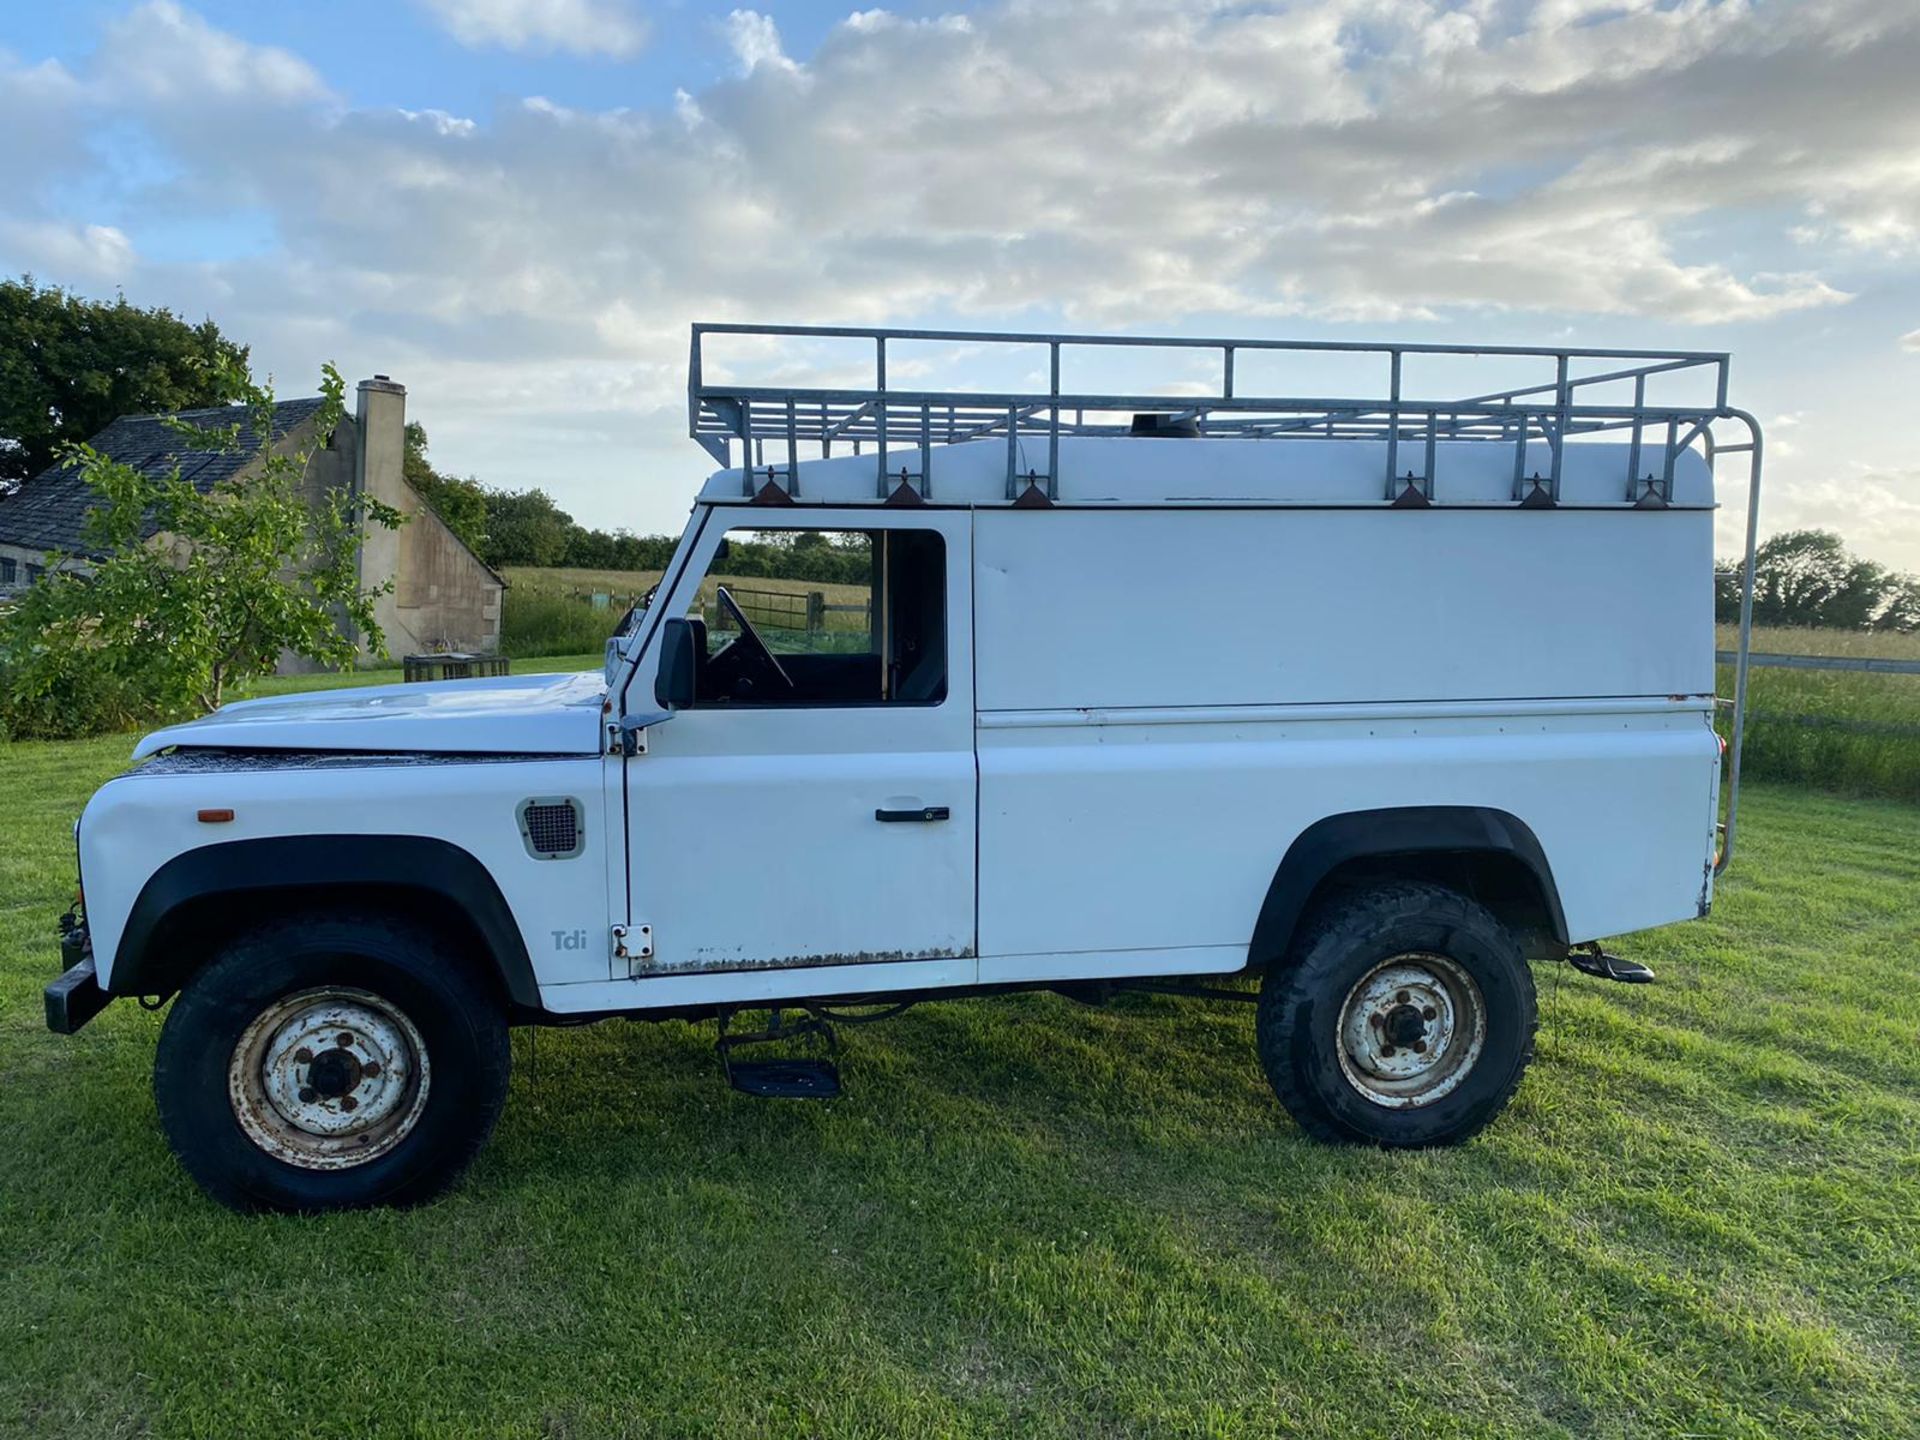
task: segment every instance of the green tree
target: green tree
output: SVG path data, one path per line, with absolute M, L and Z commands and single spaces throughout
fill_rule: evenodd
M 575 526 L 571 516 L 558 508 L 551 496 L 538 488 L 519 491 L 488 490 L 487 494 L 487 543 L 481 557 L 490 565 L 555 566 L 562 564 Z
M 1920 576 L 1902 574 L 1896 576 L 1880 614 L 1874 628 L 1904 632 L 1920 631 Z
M 1839 535 L 1824 530 L 1795 530 L 1775 535 L 1756 548 L 1755 566 L 1754 621 L 1758 625 L 1908 630 L 1920 625 L 1920 581 L 1849 553 Z M 1738 619 L 1741 577 L 1739 561 L 1728 561 L 1716 567 L 1716 612 L 1722 622 Z
M 224 338 L 211 319 L 193 326 L 163 308 L 141 309 L 120 297 L 112 302 L 91 301 L 56 287 L 42 287 L 26 275 L 18 280 L 0 280 L 0 494 L 52 464 L 64 443 L 85 440 L 116 418 L 129 413 L 154 413 L 222 403 L 222 372 L 246 365 L 247 349 Z
M 405 428 L 404 478 L 461 540 L 477 554 L 484 554 L 487 541 L 488 513 L 488 492 L 475 478 L 443 475 L 428 460 L 428 439 L 426 429 L 417 422 L 409 422 Z
M 613 536 L 613 568 L 624 570 L 665 570 L 677 546 L 677 537 L 664 535 L 640 536 L 624 529 L 617 529 Z
M 393 527 L 403 519 L 397 510 L 347 488 L 333 489 L 316 502 L 302 495 L 307 464 L 342 418 L 344 386 L 336 369 L 325 367 L 314 431 L 305 446 L 277 453 L 272 438 L 272 396 L 234 368 L 223 370 L 223 385 L 243 400 L 245 419 L 214 428 L 169 421 L 188 449 L 254 450 L 245 467 L 202 494 L 179 470 L 155 476 L 74 442 L 61 455 L 79 468 L 95 499 L 84 529 L 86 559 L 44 573 L 0 624 L 0 714 L 15 734 L 83 730 L 216 708 L 234 680 L 270 673 L 288 650 L 329 667 L 350 664 L 356 656 L 355 629 L 378 654 L 385 645 L 372 605 L 392 585 L 362 589 L 356 561 L 366 523 Z
M 566 544 L 560 563 L 568 568 L 609 569 L 615 566 L 617 553 L 614 537 L 603 531 L 588 529 L 577 524 L 570 525 Z

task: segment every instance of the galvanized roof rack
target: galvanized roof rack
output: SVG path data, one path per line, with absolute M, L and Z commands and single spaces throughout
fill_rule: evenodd
M 947 443 L 1005 437 L 1008 501 L 1043 506 L 1058 499 L 1061 436 L 1178 433 L 1251 440 L 1328 437 L 1384 441 L 1383 502 L 1412 509 L 1432 503 L 1436 446 L 1464 442 L 1507 444 L 1514 448 L 1514 503 L 1529 508 L 1549 508 L 1558 502 L 1566 440 L 1613 431 L 1628 442 L 1621 497 L 1639 508 L 1662 509 L 1672 500 L 1675 460 L 1697 442 L 1707 456 L 1745 454 L 1749 463 L 1749 496 L 1726 820 L 1715 872 L 1723 871 L 1733 852 L 1747 686 L 1763 436 L 1755 418 L 1727 404 L 1729 356 L 1722 352 L 1409 344 L 697 323 L 692 328 L 689 379 L 689 434 L 724 466 L 732 466 L 731 442 L 740 441 L 745 494 L 771 504 L 799 494 L 801 446 L 817 446 L 823 458 L 838 444 L 875 451 L 877 499 L 920 504 L 936 497 L 933 454 Z M 706 377 L 702 342 L 708 336 L 736 336 L 765 347 L 796 340 L 864 341 L 873 345 L 872 383 L 861 385 L 746 384 Z M 1032 347 L 1045 353 L 1049 383 L 1045 390 L 982 391 L 888 385 L 888 344 L 929 342 Z M 1201 395 L 1062 392 L 1062 352 L 1094 348 L 1214 351 L 1218 386 Z M 1376 356 L 1387 363 L 1386 393 L 1360 397 L 1249 394 L 1236 386 L 1236 356 L 1277 351 L 1310 360 L 1329 353 Z M 1550 379 L 1442 400 L 1408 395 L 1402 385 L 1406 359 L 1427 356 L 1510 358 L 1552 366 Z M 1649 401 L 1649 383 L 1703 379 L 1711 399 L 1664 405 Z M 1022 464 L 1023 440 L 1044 443 L 1047 469 Z M 1737 422 L 1745 433 L 1736 443 L 1716 444 L 1715 421 Z M 1546 464 L 1529 463 L 1530 443 L 1546 445 Z M 1628 400 L 1595 396 L 1607 386 L 1631 392 Z M 917 469 L 900 454 L 917 448 Z
M 930 499 L 936 448 L 958 441 L 1005 437 L 1008 452 L 1007 499 L 1037 503 L 1058 499 L 1060 437 L 1167 432 L 1242 439 L 1347 438 L 1384 441 L 1383 500 L 1406 507 L 1432 501 L 1435 449 L 1446 441 L 1502 442 L 1514 448 L 1514 502 L 1540 508 L 1557 502 L 1567 438 L 1616 431 L 1629 443 L 1621 490 L 1624 500 L 1651 508 L 1670 502 L 1676 458 L 1697 441 L 1711 445 L 1711 422 L 1727 417 L 1728 355 L 1707 352 L 1018 333 L 840 327 L 695 324 L 692 331 L 689 386 L 689 432 L 724 466 L 732 466 L 732 441 L 742 442 L 750 494 L 793 495 L 803 445 L 830 456 L 836 444 L 875 453 L 878 498 Z M 707 378 L 702 341 L 717 334 L 767 342 L 800 339 L 855 340 L 873 345 L 872 383 L 861 385 L 754 385 Z M 888 385 L 888 344 L 927 341 L 1031 347 L 1045 357 L 1050 383 L 1046 390 L 992 392 Z M 1213 351 L 1214 393 L 1197 395 L 1062 392 L 1062 352 L 1095 349 Z M 1332 352 L 1382 360 L 1386 393 L 1358 398 L 1247 393 L 1236 387 L 1236 358 L 1253 352 L 1312 358 Z M 1437 399 L 1406 394 L 1402 376 L 1408 356 L 1522 359 L 1552 378 L 1489 392 Z M 1702 382 L 1711 399 L 1679 404 L 1652 404 L 1648 384 L 1655 376 Z M 1046 468 L 1022 461 L 1022 440 L 1045 444 Z M 1529 443 L 1545 443 L 1546 459 L 1529 461 Z M 899 453 L 918 448 L 918 468 Z

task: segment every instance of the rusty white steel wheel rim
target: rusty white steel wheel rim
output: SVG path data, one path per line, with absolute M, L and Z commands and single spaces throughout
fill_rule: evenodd
M 368 1163 L 400 1143 L 413 1130 L 425 1108 L 430 1078 L 426 1046 L 417 1028 L 396 1005 L 370 992 L 344 987 L 322 987 L 286 996 L 266 1007 L 241 1034 L 229 1062 L 229 1094 L 235 1117 L 248 1138 L 274 1158 L 307 1170 L 341 1170 Z
M 1413 951 L 1382 961 L 1351 987 L 1339 1014 L 1338 1057 L 1347 1082 L 1368 1101 L 1386 1108 L 1405 1109 L 1430 1105 L 1455 1090 L 1471 1071 L 1484 1049 L 1487 1029 L 1486 1004 L 1478 983 L 1450 956 Z

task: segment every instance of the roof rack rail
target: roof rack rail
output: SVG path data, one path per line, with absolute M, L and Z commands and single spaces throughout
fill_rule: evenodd
M 1417 506 L 1431 502 L 1436 444 L 1459 441 L 1503 442 L 1514 447 L 1514 501 L 1534 507 L 1558 502 L 1565 439 L 1615 430 L 1630 435 L 1622 495 L 1636 505 L 1654 509 L 1671 501 L 1675 460 L 1709 433 L 1712 421 L 1736 415 L 1727 405 L 1729 355 L 1723 352 L 1274 340 L 697 323 L 692 328 L 689 380 L 689 434 L 724 466 L 732 466 L 731 442 L 740 440 L 749 493 L 797 494 L 801 446 L 874 448 L 878 496 L 929 497 L 936 446 L 1004 436 L 1008 450 L 1007 497 L 1052 500 L 1058 496 L 1060 437 L 1178 432 L 1233 439 L 1350 438 L 1385 442 L 1383 498 L 1396 505 Z M 753 385 L 706 377 L 704 338 L 723 335 L 764 343 L 795 339 L 860 340 L 874 346 L 872 383 L 861 385 Z M 981 391 L 888 385 L 888 344 L 925 341 L 1044 348 L 1050 382 L 1046 390 Z M 1216 357 L 1218 386 L 1202 395 L 1062 392 L 1062 351 L 1093 348 L 1210 350 Z M 1385 394 L 1357 397 L 1245 394 L 1235 388 L 1235 357 L 1249 351 L 1311 357 L 1329 352 L 1380 357 L 1387 367 Z M 1416 398 L 1403 390 L 1403 364 L 1408 356 L 1507 357 L 1551 364 L 1551 378 L 1502 390 L 1444 399 Z M 1712 402 L 1657 406 L 1648 399 L 1648 381 L 1659 375 L 1708 380 Z M 1021 439 L 1046 441 L 1047 471 L 1018 469 Z M 1547 445 L 1546 471 L 1527 465 L 1529 442 Z M 1631 401 L 1595 399 L 1594 389 L 1631 386 Z M 903 449 L 916 449 L 919 466 L 890 469 Z M 785 464 L 766 462 L 768 441 L 785 452 Z

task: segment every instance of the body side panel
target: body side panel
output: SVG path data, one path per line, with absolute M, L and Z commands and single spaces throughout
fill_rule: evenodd
M 146 775 L 135 771 L 111 781 L 95 794 L 80 823 L 80 846 L 89 925 L 102 984 L 112 988 L 115 956 L 137 898 L 153 876 L 174 857 L 210 846 L 269 839 L 325 837 L 346 850 L 361 842 L 371 856 L 396 836 L 441 842 L 471 857 L 499 889 L 540 985 L 603 979 L 610 973 L 606 846 L 619 840 L 606 812 L 603 758 L 575 759 L 218 770 Z M 571 796 L 581 805 L 586 845 L 577 859 L 541 860 L 528 853 L 515 813 L 525 798 Z M 201 809 L 232 809 L 232 822 L 208 825 L 195 819 Z M 317 871 L 291 868 L 283 878 L 294 886 L 318 880 Z M 350 876 L 356 872 L 350 856 L 339 867 Z
M 1232 511 L 981 511 L 976 513 L 978 701 L 981 710 L 1162 706 L 1368 703 L 1712 694 L 1715 685 L 1712 585 L 1712 515 L 1704 511 L 1391 511 L 1245 509 Z
M 1717 771 L 1718 750 L 1704 706 L 1666 712 L 1556 716 L 1125 724 L 1034 723 L 980 730 L 982 955 L 1247 945 L 1279 863 L 1297 837 L 1319 821 L 1349 812 L 1424 806 L 1487 809 L 1515 816 L 1536 836 L 1555 880 L 1569 938 L 1578 941 L 1697 916 L 1713 837 L 1703 818 Z

